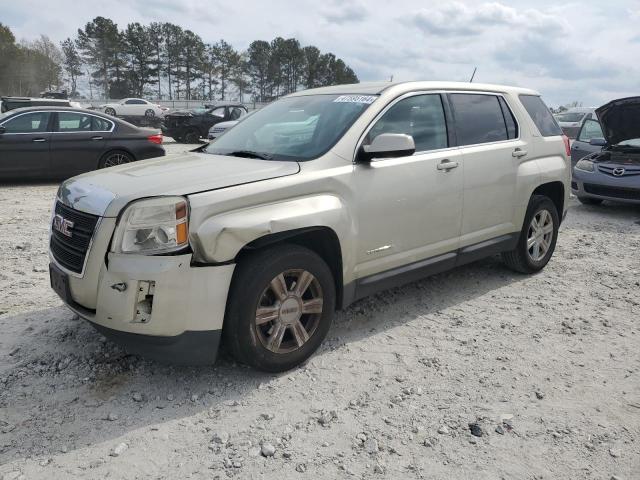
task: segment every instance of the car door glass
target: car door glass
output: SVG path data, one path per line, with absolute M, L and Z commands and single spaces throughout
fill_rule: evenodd
M 376 123 L 367 134 L 363 143 L 367 146 L 377 136 L 384 133 L 398 133 L 413 136 L 417 152 L 448 148 L 448 140 L 446 124 L 442 100 L 440 94 L 427 94 L 425 95 L 415 95 L 399 101 L 390 108 Z
M 230 116 L 230 120 L 238 120 L 245 113 L 244 109 L 243 109 L 236 107 L 231 109 Z
M 101 132 L 110 131 L 112 127 L 112 123 L 105 119 L 94 116 L 92 116 L 92 125 L 91 130 Z
M 33 133 L 46 132 L 49 122 L 50 112 L 34 112 L 17 116 L 9 120 L 2 124 L 5 128 L 5 133 Z
M 220 118 L 224 118 L 225 112 L 225 107 L 219 107 L 209 112 L 209 115 Z
M 584 142 L 589 142 L 593 138 L 604 138 L 604 136 L 599 122 L 595 120 L 586 120 L 582 128 L 578 137 L 578 140 Z
M 508 106 L 506 102 L 503 97 L 498 97 L 501 109 L 504 117 L 507 129 L 508 139 L 514 139 L 518 137 L 518 126 L 514 116 L 512 112 Z
M 458 143 L 461 146 L 503 141 L 509 139 L 504 116 L 497 95 L 469 94 L 451 94 L 450 96 L 455 118 Z
M 67 132 L 75 132 L 92 131 L 92 116 L 90 115 L 74 112 L 58 112 L 57 131 L 62 133 Z

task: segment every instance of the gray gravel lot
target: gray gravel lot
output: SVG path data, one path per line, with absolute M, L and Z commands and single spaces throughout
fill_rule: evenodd
M 602 207 L 585 207 L 573 201 L 553 259 L 542 273 L 530 277 L 513 274 L 495 257 L 365 299 L 339 314 L 323 348 L 304 366 L 282 375 L 265 375 L 235 364 L 224 355 L 215 367 L 177 368 L 153 363 L 125 353 L 63 307 L 48 285 L 47 232 L 56 184 L 0 186 L 0 330 L 0 479 L 109 478 L 199 479 L 400 478 L 433 479 L 640 479 L 640 208 L 605 203 Z M 170 150 L 184 150 L 185 146 L 167 145 Z

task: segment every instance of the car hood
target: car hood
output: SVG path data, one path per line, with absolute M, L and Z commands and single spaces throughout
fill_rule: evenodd
M 635 138 L 640 138 L 640 97 L 629 97 L 612 101 L 596 109 L 596 113 L 601 124 L 605 139 L 609 145 L 614 145 L 623 141 Z
M 133 200 L 155 196 L 184 195 L 224 188 L 296 174 L 300 169 L 298 162 L 264 160 L 191 152 L 184 154 L 167 156 L 109 168 L 88 173 L 66 180 L 59 189 L 58 196 L 63 203 L 75 209 L 100 216 L 111 217 L 117 216 L 123 207 Z

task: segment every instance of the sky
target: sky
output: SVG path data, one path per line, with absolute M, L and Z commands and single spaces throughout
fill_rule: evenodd
M 549 105 L 554 106 L 576 101 L 585 106 L 598 106 L 612 99 L 640 94 L 640 0 L 584 0 L 576 2 L 537 0 L 494 1 L 324 0 L 240 0 L 235 2 L 211 0 L 82 0 L 0 0 L 0 22 L 9 26 L 19 40 L 33 40 L 43 33 L 56 42 L 74 36 L 77 30 L 97 15 L 110 17 L 122 28 L 129 22 L 169 21 L 198 33 L 206 43 L 223 39 L 242 51 L 255 39 L 270 40 L 277 36 L 298 38 L 302 45 L 315 45 L 324 52 L 333 52 L 351 66 L 362 81 L 395 80 L 441 80 L 468 81 L 477 65 L 475 81 L 522 86 L 539 90 Z

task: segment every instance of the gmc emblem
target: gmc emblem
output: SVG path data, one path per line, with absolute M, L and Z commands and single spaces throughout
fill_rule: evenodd
M 72 233 L 71 230 L 74 226 L 74 222 L 66 219 L 60 215 L 56 214 L 53 219 L 53 227 L 55 230 L 68 237 L 72 237 Z

